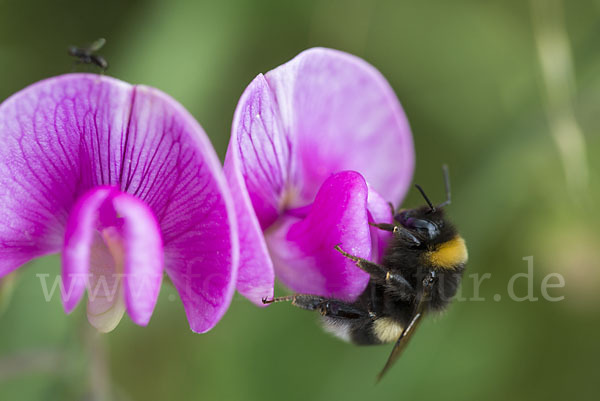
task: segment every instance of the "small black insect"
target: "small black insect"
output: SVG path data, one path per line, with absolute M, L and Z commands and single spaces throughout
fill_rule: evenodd
M 369 285 L 354 303 L 312 295 L 299 294 L 271 299 L 263 299 L 263 303 L 287 301 L 300 308 L 320 311 L 325 329 L 343 339 L 359 345 L 369 345 L 396 342 L 386 364 L 378 376 L 379 381 L 401 354 L 425 314 L 430 311 L 438 311 L 446 307 L 457 292 L 468 257 L 465 242 L 444 215 L 444 207 L 450 204 L 451 198 L 448 169 L 444 165 L 444 173 L 447 200 L 436 207 L 432 204 L 421 187 L 416 185 L 427 204 L 419 208 L 394 211 L 394 224 L 371 224 L 379 229 L 394 232 L 388 245 L 381 265 L 349 254 L 338 246 L 334 248 L 346 257 L 356 262 L 357 266 L 371 275 Z
M 107 41 L 103 38 L 100 38 L 87 47 L 81 48 L 74 46 L 70 46 L 68 49 L 68 54 L 72 56 L 77 58 L 74 64 L 93 64 L 99 67 L 103 71 L 108 70 L 108 62 L 101 56 L 94 53 L 101 49 Z

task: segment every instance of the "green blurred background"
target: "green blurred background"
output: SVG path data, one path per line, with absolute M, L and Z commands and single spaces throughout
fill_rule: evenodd
M 380 384 L 374 385 L 375 376 L 387 358 L 390 346 L 354 348 L 321 331 L 315 315 L 283 304 L 260 310 L 237 294 L 227 315 L 210 333 L 199 335 L 190 332 L 180 301 L 172 287 L 164 284 L 153 319 L 147 328 L 136 327 L 126 317 L 111 334 L 99 336 L 87 324 L 83 304 L 71 316 L 64 315 L 58 297 L 46 304 L 36 273 L 59 273 L 59 260 L 56 256 L 34 261 L 2 284 L 0 327 L 0 400 L 280 400 L 451 399 L 522 400 L 597 399 L 599 390 L 600 268 L 598 195 L 600 104 L 600 1 L 346 1 L 338 0 L 316 1 L 36 1 L 0 0 L 0 100 L 40 79 L 72 71 L 72 60 L 65 54 L 68 44 L 82 45 L 102 36 L 108 40 L 102 53 L 111 64 L 107 75 L 160 88 L 181 102 L 202 124 L 222 158 L 225 152 L 234 108 L 243 89 L 258 73 L 270 70 L 308 47 L 325 46 L 352 52 L 373 64 L 386 76 L 401 100 L 413 128 L 417 157 L 415 178 L 436 200 L 443 197 L 440 165 L 446 161 L 451 167 L 454 201 L 449 211 L 469 244 L 470 258 L 467 274 L 491 274 L 478 291 L 483 301 L 455 302 L 446 314 L 426 320 L 399 362 Z M 506 291 L 510 276 L 527 271 L 526 256 L 534 256 L 533 289 L 538 302 L 510 300 Z M 560 302 L 546 302 L 539 292 L 544 275 L 554 272 L 564 275 L 566 287 L 550 289 L 550 295 L 566 297 Z M 466 276 L 461 295 L 474 298 L 473 279 Z M 515 292 L 522 296 L 528 291 L 525 279 L 518 279 Z M 403 205 L 421 204 L 418 194 L 411 192 Z

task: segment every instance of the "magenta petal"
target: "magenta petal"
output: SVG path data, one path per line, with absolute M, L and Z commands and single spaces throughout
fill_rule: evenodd
M 412 176 L 414 161 L 414 152 L 411 132 L 405 115 L 391 87 L 382 75 L 372 66 L 360 58 L 335 50 L 320 48 L 314 48 L 301 53 L 291 61 L 266 74 L 266 79 L 275 94 L 286 133 L 293 141 L 295 148 L 293 152 L 299 177 L 302 181 L 301 198 L 312 199 L 323 181 L 332 173 L 345 170 L 359 171 L 371 186 L 388 201 L 399 202 L 407 191 Z
M 66 230 L 62 255 L 62 281 L 64 290 L 61 294 L 63 305 L 66 313 L 70 313 L 81 299 L 86 288 L 90 266 L 91 249 L 97 230 L 99 215 L 99 209 L 114 189 L 107 187 L 99 187 L 87 193 L 80 198 L 74 207 L 69 218 Z
M 263 306 L 262 299 L 273 297 L 275 275 L 271 259 L 268 252 L 264 238 L 257 219 L 254 213 L 243 181 L 237 169 L 231 167 L 226 158 L 225 171 L 235 203 L 237 218 L 240 249 L 240 260 L 236 288 L 240 293 L 258 306 Z M 227 153 L 230 158 L 231 153 Z
M 362 176 L 356 172 L 346 171 L 331 176 L 323 184 L 307 217 L 301 220 L 296 217 L 283 217 L 280 225 L 274 226 L 266 233 L 268 246 L 274 261 L 277 274 L 281 281 L 296 292 L 353 300 L 363 292 L 369 280 L 369 275 L 357 267 L 355 263 L 342 255 L 333 248 L 339 244 L 343 250 L 359 257 L 369 259 L 371 255 L 371 240 L 368 222 L 367 202 L 368 192 L 367 186 Z
M 94 75 L 74 74 L 41 81 L 15 94 L 0 105 L 0 212 L 0 276 L 41 255 L 61 251 L 64 234 L 64 229 L 70 210 L 78 196 L 91 187 L 91 182 L 102 178 L 115 177 L 118 166 L 107 162 L 115 157 L 110 146 L 104 146 L 112 131 L 114 139 L 125 130 L 129 110 L 131 86 L 119 81 Z M 88 158 L 96 158 L 100 163 L 81 163 Z M 109 182 L 100 180 L 99 185 Z
M 114 209 L 122 220 L 121 233 L 123 237 L 125 255 L 123 277 L 124 295 L 128 315 L 137 325 L 147 325 L 156 304 L 163 276 L 163 249 L 159 226 L 151 210 L 136 198 L 128 194 L 120 193 L 112 199 Z
M 259 75 L 252 82 L 244 92 L 238 104 L 234 118 L 232 130 L 232 139 L 229 146 L 225 169 L 237 168 L 243 179 L 256 215 L 262 228 L 266 228 L 278 218 L 284 200 L 285 192 L 290 184 L 288 174 L 290 160 L 289 156 L 290 148 L 286 138 L 282 131 L 281 122 L 278 114 L 277 105 L 263 76 Z
M 289 147 L 281 130 L 275 102 L 263 76 L 259 75 L 246 89 L 239 102 L 235 113 L 230 144 L 226 156 L 224 168 L 236 206 L 241 248 L 240 263 L 237 287 L 238 291 L 257 305 L 262 305 L 261 298 L 273 296 L 274 270 L 262 234 L 262 229 L 266 228 L 277 219 L 283 204 L 288 179 L 287 174 L 289 162 Z
M 376 192 L 373 188 L 369 187 L 368 197 L 368 201 L 369 222 L 374 223 L 384 223 L 391 224 L 393 221 L 393 215 L 391 205 L 380 195 Z M 385 231 L 371 226 L 370 228 L 373 245 L 371 260 L 378 263 L 381 263 L 388 242 L 392 235 L 389 231 Z
M 96 327 L 104 325 L 96 315 L 106 314 L 113 309 L 117 298 L 124 296 L 127 312 L 136 324 L 146 325 L 151 317 L 158 295 L 163 275 L 163 251 L 159 227 L 151 210 L 135 197 L 120 192 L 116 189 L 107 187 L 98 187 L 88 192 L 77 202 L 68 221 L 62 257 L 63 303 L 67 314 L 73 309 L 81 298 L 86 285 L 89 291 L 88 313 L 90 320 Z M 120 318 L 115 321 L 100 330 L 105 331 L 112 330 Z
M 136 87 L 125 159 L 123 184 L 128 188 L 127 192 L 139 197 L 149 205 L 157 217 L 163 237 L 166 271 L 180 294 L 191 329 L 196 332 L 207 332 L 217 323 L 229 307 L 235 289 L 239 256 L 239 246 L 234 206 L 221 164 L 205 133 L 195 120 L 182 106 L 160 91 L 146 87 Z
M 195 331 L 206 331 L 218 321 L 229 305 L 235 288 L 239 249 L 234 207 L 220 162 L 203 130 L 189 113 L 174 100 L 158 90 L 143 86 L 133 86 L 111 78 L 88 74 L 69 74 L 37 83 L 19 92 L 0 105 L 0 198 L 0 275 L 6 274 L 32 258 L 61 250 L 67 221 L 77 199 L 96 187 L 109 186 L 135 197 L 149 207 L 158 222 L 164 245 L 165 267 L 182 296 L 191 328 Z M 217 273 L 221 279 L 207 287 L 207 295 L 185 290 L 188 273 L 197 281 Z M 205 287 L 193 284 L 194 291 L 202 291 Z
M 119 226 L 110 226 L 95 232 L 90 251 L 89 268 L 87 287 L 87 315 L 89 323 L 101 332 L 109 332 L 116 328 L 126 311 L 123 287 L 123 275 L 125 254 L 123 237 Z M 117 221 L 113 206 L 109 198 L 101 208 L 105 210 L 112 215 L 111 221 Z
M 231 139 L 225 162 L 225 169 L 236 203 L 242 251 L 237 289 L 258 305 L 262 296 L 269 296 L 272 284 L 272 265 L 264 246 L 260 230 L 266 231 L 270 237 L 276 231 L 281 234 L 299 212 L 312 203 L 323 182 L 332 174 L 346 170 L 359 171 L 374 189 L 388 200 L 399 202 L 407 189 L 412 175 L 414 156 L 413 144 L 409 126 L 401 107 L 390 86 L 376 69 L 361 59 L 339 51 L 317 48 L 303 52 L 294 59 L 263 76 L 259 75 L 248 87 L 240 99 L 234 118 Z M 377 259 L 387 234 L 374 233 Z M 277 256 L 274 247 L 270 246 L 271 256 Z

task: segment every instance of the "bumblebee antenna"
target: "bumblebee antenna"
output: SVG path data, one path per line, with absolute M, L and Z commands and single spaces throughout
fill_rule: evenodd
M 446 194 L 446 200 L 437 207 L 444 207 L 450 204 L 451 204 L 451 188 L 450 183 L 449 170 L 447 164 L 445 164 L 442 166 L 444 177 L 445 188 Z
M 430 206 L 431 212 L 435 212 L 436 210 L 436 209 L 431 202 L 420 185 L 417 184 L 414 186 L 418 189 L 428 205 Z

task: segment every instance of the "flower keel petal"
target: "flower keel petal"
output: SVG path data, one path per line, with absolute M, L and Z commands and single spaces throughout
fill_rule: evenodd
M 146 325 L 149 321 L 157 301 L 163 274 L 163 249 L 159 226 L 151 210 L 135 197 L 127 194 L 120 193 L 112 199 L 114 209 L 123 221 L 121 231 L 124 247 L 124 277 L 123 281 L 125 302 L 129 316 L 137 325 Z
M 125 255 L 123 240 L 119 229 L 115 227 L 108 227 L 99 232 L 94 233 L 94 240 L 91 247 L 88 289 L 87 316 L 91 325 L 101 332 L 106 333 L 112 331 L 119 323 L 126 309 L 123 290 L 123 270 Z
M 347 171 L 333 175 L 324 182 L 317 195 L 308 215 L 303 220 L 296 217 L 284 217 L 279 225 L 266 233 L 267 242 L 272 256 L 277 274 L 284 284 L 297 292 L 332 297 L 347 300 L 355 300 L 364 290 L 369 280 L 369 275 L 358 268 L 355 263 L 335 250 L 335 246 L 339 245 L 346 251 L 358 257 L 369 259 L 371 254 L 371 240 L 368 223 L 367 201 L 368 191 L 367 186 L 362 176 L 355 172 Z
M 99 187 L 88 192 L 78 200 L 68 221 L 63 252 L 63 268 L 62 272 L 63 288 L 62 294 L 65 311 L 70 312 L 82 297 L 84 289 L 88 288 L 88 318 L 91 324 L 104 333 L 115 328 L 126 309 L 135 324 L 147 325 L 156 303 L 162 279 L 163 263 L 162 242 L 157 222 L 151 210 L 139 199 L 110 187 Z
M 63 290 L 61 294 L 63 305 L 66 313 L 70 313 L 75 307 L 83 295 L 85 290 L 89 272 L 92 246 L 96 240 L 97 228 L 100 207 L 110 195 L 113 189 L 108 187 L 99 187 L 83 195 L 77 202 L 72 211 L 67 224 L 62 254 L 62 278 Z
M 369 186 L 368 200 L 369 222 L 372 223 L 384 223 L 391 224 L 393 220 L 392 206 L 380 195 L 371 187 Z M 381 263 L 387 245 L 392 235 L 389 231 L 385 231 L 375 227 L 371 226 L 370 229 L 373 246 L 372 260 L 378 263 Z

